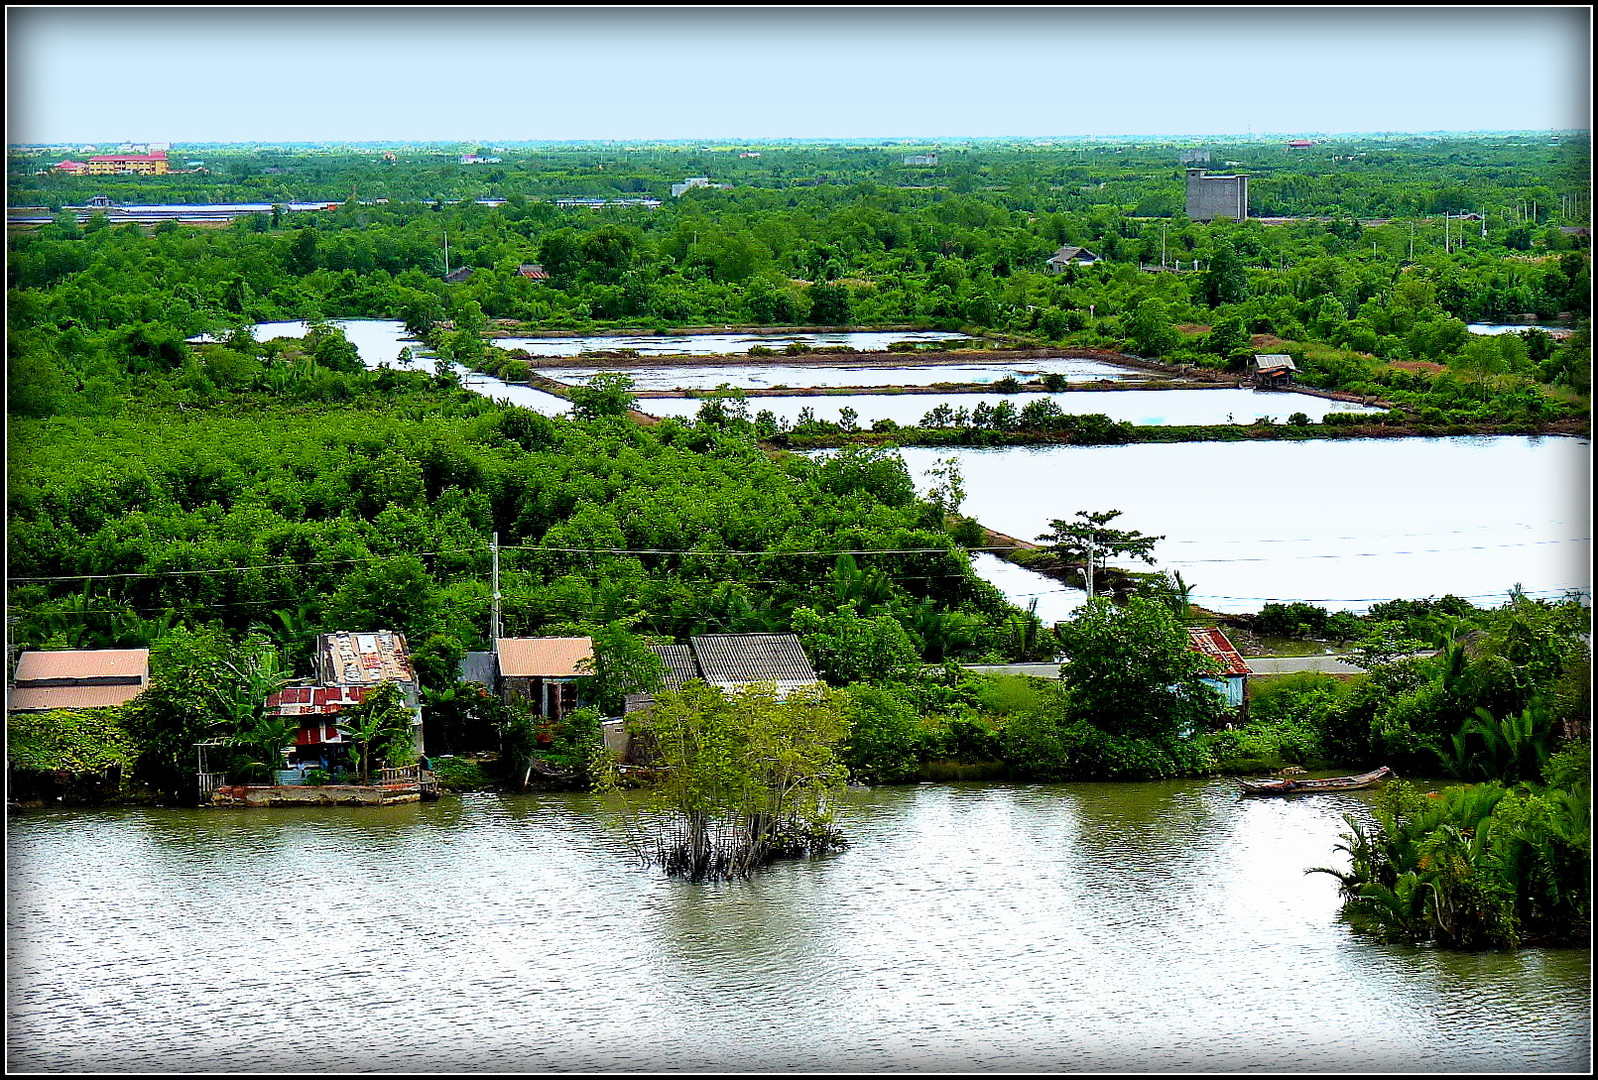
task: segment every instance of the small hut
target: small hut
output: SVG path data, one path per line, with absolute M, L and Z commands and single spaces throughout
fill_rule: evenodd
M 1253 383 L 1257 389 L 1280 389 L 1290 387 L 1293 381 L 1293 374 L 1297 367 L 1289 354 L 1256 354 L 1253 359 Z

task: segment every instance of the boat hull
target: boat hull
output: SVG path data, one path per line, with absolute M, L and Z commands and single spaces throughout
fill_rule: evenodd
M 1371 772 L 1354 776 L 1336 777 L 1317 779 L 1276 778 L 1256 780 L 1238 780 L 1244 796 L 1277 796 L 1359 790 L 1370 788 L 1393 776 L 1391 770 L 1385 766 Z

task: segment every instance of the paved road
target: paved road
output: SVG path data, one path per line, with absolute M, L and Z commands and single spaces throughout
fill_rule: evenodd
M 1255 675 L 1266 675 L 1305 672 L 1318 672 L 1337 675 L 1358 674 L 1362 670 L 1336 655 L 1324 654 L 1304 657 L 1248 657 L 1244 659 Z M 1044 678 L 1058 678 L 1060 667 L 1056 664 L 1008 664 L 1004 665 L 962 665 L 969 670 L 984 673 L 997 673 L 1034 676 Z

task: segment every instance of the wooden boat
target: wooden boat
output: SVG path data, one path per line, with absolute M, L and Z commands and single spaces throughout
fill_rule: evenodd
M 1394 775 L 1388 767 L 1384 766 L 1373 771 L 1359 775 L 1316 779 L 1293 778 L 1239 779 L 1243 795 L 1283 795 L 1335 791 L 1350 791 L 1368 788 Z

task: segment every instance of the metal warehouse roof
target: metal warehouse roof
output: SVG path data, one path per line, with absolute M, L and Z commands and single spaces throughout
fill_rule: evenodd
M 98 685 L 36 686 L 17 686 L 10 692 L 8 706 L 10 713 L 43 712 L 61 709 L 70 710 L 113 707 L 125 704 L 142 692 L 143 686 L 131 684 L 102 684 Z
M 663 683 L 666 687 L 674 689 L 686 682 L 701 677 L 697 663 L 689 646 L 683 645 L 653 645 L 649 647 L 662 659 L 666 667 Z
M 593 674 L 591 667 L 583 661 L 592 661 L 593 655 L 592 638 L 585 637 L 567 637 L 496 639 L 500 677 L 545 677 L 562 678 Z

